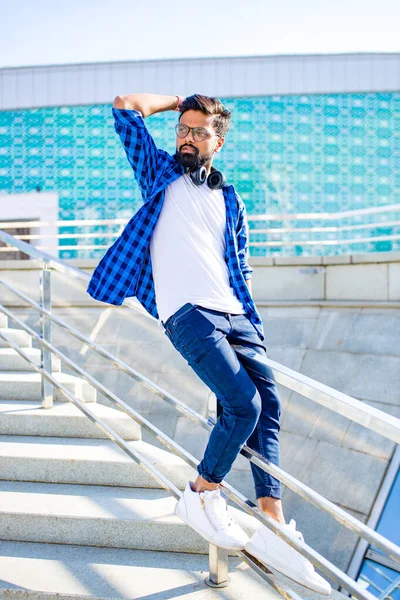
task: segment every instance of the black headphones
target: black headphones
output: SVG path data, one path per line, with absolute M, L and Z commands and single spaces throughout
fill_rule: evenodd
M 219 171 L 211 167 L 211 173 L 207 176 L 207 171 L 205 166 L 202 166 L 192 171 L 189 171 L 190 177 L 193 183 L 198 186 L 203 184 L 207 178 L 207 184 L 210 189 L 215 190 L 222 189 L 226 184 L 226 179 L 224 175 Z

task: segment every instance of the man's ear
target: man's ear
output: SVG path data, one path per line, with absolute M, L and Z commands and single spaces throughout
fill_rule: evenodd
M 215 152 L 220 152 L 220 151 L 222 148 L 225 140 L 223 139 L 225 138 L 220 138 L 217 143 L 216 145 Z

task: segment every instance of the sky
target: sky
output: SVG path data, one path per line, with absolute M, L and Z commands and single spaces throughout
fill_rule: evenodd
M 138 1 L 82 0 L 0 0 L 0 67 L 24 66 L 174 58 L 292 54 L 321 54 L 367 52 L 400 52 L 400 0 L 219 0 L 200 2 L 165 0 Z

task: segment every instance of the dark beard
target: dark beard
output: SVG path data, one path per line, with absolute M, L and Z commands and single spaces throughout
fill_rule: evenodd
M 196 154 L 188 152 L 181 152 L 176 149 L 175 157 L 178 162 L 184 167 L 186 171 L 193 171 L 206 164 L 211 160 L 212 156 L 213 155 L 201 156 L 197 148 L 193 147 L 196 153 Z

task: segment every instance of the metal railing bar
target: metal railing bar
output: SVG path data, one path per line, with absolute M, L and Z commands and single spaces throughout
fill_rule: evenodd
M 6 243 L 16 247 L 21 251 L 28 255 L 43 261 L 47 262 L 49 266 L 62 273 L 67 273 L 78 280 L 86 281 L 91 278 L 89 274 L 77 268 L 67 264 L 60 259 L 42 251 L 36 247 L 21 240 L 16 240 L 15 237 L 0 230 L 0 239 Z
M 242 560 L 248 564 L 256 573 L 268 582 L 270 586 L 274 588 L 285 600 L 302 600 L 300 596 L 295 592 L 286 588 L 279 582 L 275 579 L 273 573 L 266 567 L 254 557 L 250 556 L 246 551 L 242 551 L 237 553 Z
M 258 511 L 253 503 L 237 490 L 224 481 L 222 484 L 225 494 L 249 514 L 265 525 L 308 559 L 323 572 L 329 576 L 338 584 L 345 588 L 356 598 L 360 600 L 374 600 L 373 596 L 361 588 L 343 572 L 307 544 L 300 542 L 289 536 L 279 523 L 264 513 Z M 198 465 L 199 461 L 161 431 L 146 420 L 113 393 L 87 373 L 52 345 L 42 339 L 33 330 L 23 323 L 25 330 L 30 330 L 39 343 L 44 345 L 62 359 L 72 368 L 81 375 L 99 391 L 118 406 L 127 414 L 140 424 L 146 421 L 146 429 L 151 433 L 155 433 L 158 440 L 163 443 L 172 451 L 179 456 L 188 464 L 194 468 Z M 30 359 L 17 344 L 12 341 L 7 335 L 0 331 L 0 336 L 4 339 L 28 362 L 40 373 L 45 377 L 50 380 L 53 385 L 62 391 L 61 386 L 69 396 L 69 391 L 60 384 L 50 375 Z M 5 310 L 11 318 L 18 322 L 18 318 L 0 305 L 0 309 Z M 92 415 L 95 420 L 98 419 Z
M 316 246 L 320 245 L 325 246 L 339 246 L 345 244 L 353 245 L 352 244 L 372 242 L 400 240 L 400 234 L 398 235 L 376 236 L 367 238 L 363 238 L 331 240 L 307 240 L 267 241 L 257 242 L 249 241 L 249 246 L 260 247 L 289 246 L 296 246 L 300 244 L 306 246 Z M 65 245 L 51 246 L 37 245 L 35 247 L 41 250 L 47 250 L 51 249 L 56 250 L 74 250 L 78 251 L 83 250 L 95 250 L 108 249 L 109 245 L 86 245 L 77 244 L 73 245 Z M 0 252 L 13 251 L 18 251 L 18 247 L 10 247 L 6 248 L 0 248 Z M 103 235 L 93 236 L 96 237 L 108 237 Z M 86 238 L 91 236 L 82 236 Z M 26 238 L 26 236 L 22 236 L 21 237 Z
M 390 439 L 396 443 L 400 443 L 400 420 L 345 394 L 276 362 L 266 357 L 267 364 L 273 369 L 277 382 L 292 390 L 300 393 L 304 396 Z M 48 311 L 4 280 L 0 279 L 0 284 L 2 284 L 40 312 L 42 312 L 59 325 L 68 330 L 71 334 L 110 361 L 126 373 L 139 381 L 143 381 L 145 386 L 172 405 L 179 405 L 179 410 L 197 422 L 201 419 L 203 425 L 208 421 L 180 401 L 136 371 L 126 363 L 122 361 Z M 352 414 L 347 414 L 349 409 Z
M 342 415 L 355 422 L 390 439 L 396 443 L 400 443 L 400 419 L 386 413 L 375 408 L 365 404 L 361 401 L 291 369 L 266 357 L 265 361 L 273 370 L 277 382 L 294 391 L 337 413 Z
M 4 241 L 7 244 L 14 244 L 20 250 L 26 254 L 43 262 L 47 262 L 48 266 L 63 274 L 68 275 L 81 282 L 87 284 L 91 276 L 90 274 L 78 268 L 68 264 L 54 256 L 46 253 L 38 249 L 34 246 L 20 240 L 15 240 L 15 238 L 1 230 L 0 231 L 0 240 Z M 142 308 L 140 304 L 129 298 L 124 301 L 124 307 L 132 309 L 154 322 L 155 320 L 146 310 Z
M 255 242 L 249 241 L 249 246 L 263 247 L 264 246 L 292 246 L 301 244 L 306 246 L 321 245 L 327 245 L 337 246 L 345 244 L 351 244 L 371 242 L 396 240 L 400 239 L 400 235 L 389 235 L 385 236 L 377 236 L 366 238 L 360 238 L 337 240 L 307 240 L 273 241 Z
M 31 239 L 29 240 L 44 239 L 51 239 L 90 238 L 102 238 L 117 237 L 119 234 L 119 232 L 96 232 L 94 233 L 89 233 L 53 234 L 42 234 L 44 235 L 36 234 L 16 234 L 13 236 L 17 239 L 24 240 Z
M 148 389 L 167 402 L 193 421 L 199 423 L 209 431 L 213 429 L 206 419 L 202 416 L 178 399 L 134 369 L 116 356 L 109 352 L 58 317 L 57 317 L 24 294 L 5 281 L 0 279 L 0 284 L 2 284 L 41 313 L 45 314 L 48 317 L 54 322 L 65 329 L 80 341 L 85 344 L 104 358 L 108 360 L 121 370 L 143 385 Z M 0 305 L 0 311 L 4 312 L 23 327 L 26 325 L 17 319 L 10 311 Z
M 249 460 L 279 480 L 304 499 L 331 516 L 341 524 L 364 539 L 380 548 L 394 560 L 400 561 L 400 549 L 382 536 L 330 501 L 267 460 L 245 444 L 240 453 Z M 168 395 L 168 402 L 175 408 L 209 431 L 211 431 L 215 421 L 205 418 L 182 402 L 170 395 L 160 387 L 148 380 L 147 388 L 154 392 L 155 385 L 158 389 L 158 394 L 163 400 Z M 122 370 L 131 376 L 134 371 L 134 378 L 141 382 L 142 375 L 100 347 L 92 341 L 93 349 L 106 358 L 110 359 L 118 367 L 123 366 Z M 41 343 L 41 338 L 31 329 L 6 309 L 0 306 L 0 310 L 4 312 Z M 72 368 L 76 369 L 77 366 L 54 347 L 50 345 L 53 352 L 65 361 Z M 72 333 L 72 328 L 50 313 L 46 311 L 51 319 Z M 88 380 L 88 382 L 96 387 L 96 381 L 82 369 L 79 373 Z M 74 335 L 84 343 L 87 338 L 75 330 Z M 41 312 L 46 310 L 32 301 Z
M 10 339 L 7 335 L 0 331 L 0 336 L 23 358 L 34 367 L 35 370 L 46 378 L 51 384 L 62 392 L 64 396 L 74 404 L 113 441 L 138 464 L 144 468 L 150 475 L 154 477 L 163 488 L 170 492 L 178 500 L 181 496 L 181 491 L 161 473 L 145 458 L 139 453 L 128 446 L 126 442 L 103 421 L 96 416 L 87 408 L 85 403 L 79 399 L 62 384 L 43 368 L 38 365 L 23 351 L 21 347 Z M 45 344 L 52 352 L 52 344 Z M 46 411 L 51 409 L 42 409 Z
M 30 221 L 8 221 L 0 222 L 0 229 L 6 229 L 22 227 L 36 228 L 43 227 L 73 227 L 81 225 L 81 226 L 102 225 L 124 225 L 129 221 L 129 217 L 126 218 L 102 219 L 59 220 L 50 222 L 34 220 Z
M 381 222 L 342 226 L 320 227 L 313 226 L 304 228 L 298 227 L 255 229 L 249 229 L 249 235 L 258 234 L 294 233 L 336 233 L 344 231 L 348 231 L 379 228 L 386 227 L 391 227 L 400 225 L 400 221 L 383 221 Z M 52 239 L 69 239 L 92 238 L 111 238 L 120 236 L 120 230 L 111 232 L 64 233 L 42 234 L 13 234 L 16 239 L 23 240 Z
M 271 214 L 265 213 L 256 215 L 248 214 L 246 219 L 255 221 L 264 220 L 320 220 L 335 220 L 362 215 L 371 214 L 380 214 L 386 212 L 395 212 L 400 209 L 400 204 L 390 204 L 388 205 L 368 207 L 363 209 L 356 209 L 331 213 L 291 213 Z M 128 222 L 130 217 L 122 217 L 124 218 L 104 219 L 79 219 L 48 221 L 40 221 L 36 220 L 26 221 L 6 221 L 0 222 L 0 229 L 20 227 L 31 227 L 29 228 L 57 226 L 63 227 L 99 225 L 118 224 L 123 225 Z
M 250 235 L 260 233 L 266 234 L 267 233 L 272 233 L 311 232 L 323 232 L 332 233 L 336 232 L 367 229 L 371 229 L 383 227 L 396 226 L 400 225 L 400 221 L 385 221 L 381 222 L 369 223 L 364 224 L 343 226 L 319 227 L 312 226 L 303 228 L 297 227 L 257 229 L 250 229 L 249 231 Z
M 374 503 L 372 510 L 367 521 L 367 526 L 374 529 L 376 528 L 384 507 L 391 491 L 400 467 L 400 445 L 397 445 L 393 453 Z M 369 554 L 368 544 L 364 539 L 360 539 L 358 542 L 349 565 L 347 569 L 347 573 L 351 578 L 355 579 L 359 573 L 363 559 Z M 386 559 L 383 555 L 381 559 Z
M 365 555 L 365 559 L 369 559 L 374 562 L 388 568 L 397 571 L 400 575 L 400 565 L 398 562 L 394 561 L 381 553 L 374 550 L 369 549 Z
M 278 221 L 283 220 L 307 220 L 311 219 L 320 220 L 335 220 L 350 217 L 369 214 L 379 214 L 385 212 L 395 212 L 400 209 L 400 203 L 397 204 L 387 205 L 376 207 L 370 207 L 362 209 L 356 209 L 344 211 L 340 211 L 335 213 L 299 213 L 277 214 L 272 214 L 265 213 L 257 215 L 247 215 L 247 219 L 255 221 L 272 220 Z

